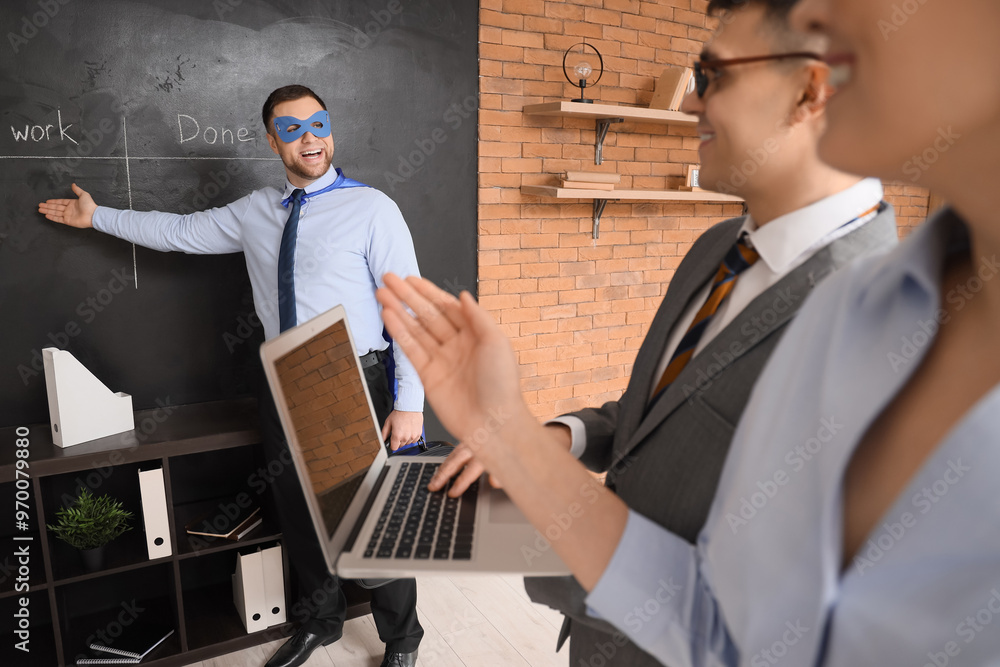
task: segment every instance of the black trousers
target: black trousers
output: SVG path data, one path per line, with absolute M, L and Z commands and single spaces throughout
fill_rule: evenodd
M 328 572 L 296 472 L 292 466 L 284 466 L 281 474 L 275 476 L 271 487 L 291 565 L 298 579 L 298 598 L 288 606 L 290 618 L 314 633 L 326 633 L 342 628 L 346 615 L 347 604 L 338 577 Z M 416 650 L 423 635 L 416 611 L 416 584 L 414 579 L 400 579 L 371 590 L 371 608 L 379 636 L 390 652 L 410 653 Z M 288 461 L 287 445 L 269 388 L 265 381 L 261 394 L 261 424 L 264 452 L 267 461 Z M 384 361 L 365 369 L 365 376 L 381 428 L 392 409 L 392 397 L 385 371 Z

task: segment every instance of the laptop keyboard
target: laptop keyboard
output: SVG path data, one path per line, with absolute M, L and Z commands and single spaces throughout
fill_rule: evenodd
M 405 462 L 400 465 L 400 469 L 364 554 L 364 558 L 387 558 L 429 560 L 471 560 L 477 496 L 479 481 L 474 482 L 459 498 L 447 497 L 446 492 L 451 486 L 451 480 L 442 491 L 430 493 L 427 486 L 440 464 L 436 463 Z

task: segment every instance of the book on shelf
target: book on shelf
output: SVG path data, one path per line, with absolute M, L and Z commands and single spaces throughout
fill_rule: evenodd
M 693 69 L 685 67 L 668 66 L 656 83 L 654 94 L 650 103 L 649 108 L 675 111 L 679 109 L 688 90 L 693 76 Z
M 611 183 L 590 182 L 576 181 L 570 181 L 563 179 L 561 183 L 561 187 L 570 189 L 593 190 L 611 191 L 615 189 L 615 184 Z
M 148 655 L 174 633 L 174 629 L 161 626 L 136 626 L 126 629 L 122 635 L 110 643 L 93 642 L 88 646 L 92 652 L 90 656 L 76 659 L 76 665 L 103 664 L 138 664 Z
M 566 181 L 576 181 L 588 183 L 602 183 L 619 184 L 621 180 L 621 175 L 616 173 L 586 172 L 588 171 L 567 171 L 562 178 Z
M 226 503 L 225 508 L 239 508 L 235 516 L 224 510 L 221 504 L 190 522 L 185 527 L 187 534 L 211 537 L 220 537 L 234 541 L 238 541 L 262 523 L 262 518 L 259 506 L 252 506 L 243 507 L 235 503 Z

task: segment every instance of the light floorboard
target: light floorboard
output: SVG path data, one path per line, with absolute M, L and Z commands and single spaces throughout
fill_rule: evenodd
M 568 647 L 556 655 L 554 648 L 562 617 L 551 609 L 531 603 L 524 591 L 522 578 L 514 576 L 434 576 L 418 579 L 418 614 L 425 631 L 417 664 L 429 667 L 568 667 Z M 384 651 L 371 615 L 346 622 L 342 640 L 315 652 L 305 667 L 379 667 Z M 281 644 L 281 640 L 193 664 L 192 667 L 261 667 Z

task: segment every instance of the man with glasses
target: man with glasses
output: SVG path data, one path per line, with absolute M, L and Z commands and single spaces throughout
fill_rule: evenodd
M 817 158 L 817 146 L 824 124 L 828 69 L 815 54 L 824 44 L 792 31 L 786 21 L 794 0 L 710 0 L 709 12 L 721 16 L 721 26 L 696 67 L 696 93 L 687 96 L 682 109 L 698 117 L 702 187 L 734 193 L 745 199 L 748 215 L 721 223 L 707 230 L 694 244 L 678 268 L 635 361 L 629 386 L 620 400 L 558 418 L 547 427 L 558 434 L 567 448 L 594 472 L 607 472 L 607 485 L 633 510 L 693 543 L 706 519 L 733 434 L 753 385 L 791 318 L 817 283 L 852 259 L 891 247 L 897 241 L 893 211 L 882 200 L 882 184 L 833 170 Z M 573 667 L 592 665 L 651 665 L 659 663 L 586 608 L 586 593 L 573 577 L 525 579 L 532 600 L 550 605 L 566 615 L 558 646 L 571 636 L 570 663 Z M 457 449 L 439 481 L 469 461 L 457 482 L 459 489 L 483 471 L 465 447 Z M 651 592 L 651 602 L 631 619 L 640 624 L 670 596 L 687 594 L 664 582 L 663 591 Z M 763 495 L 779 482 L 767 480 Z M 587 497 L 579 502 L 586 512 Z

